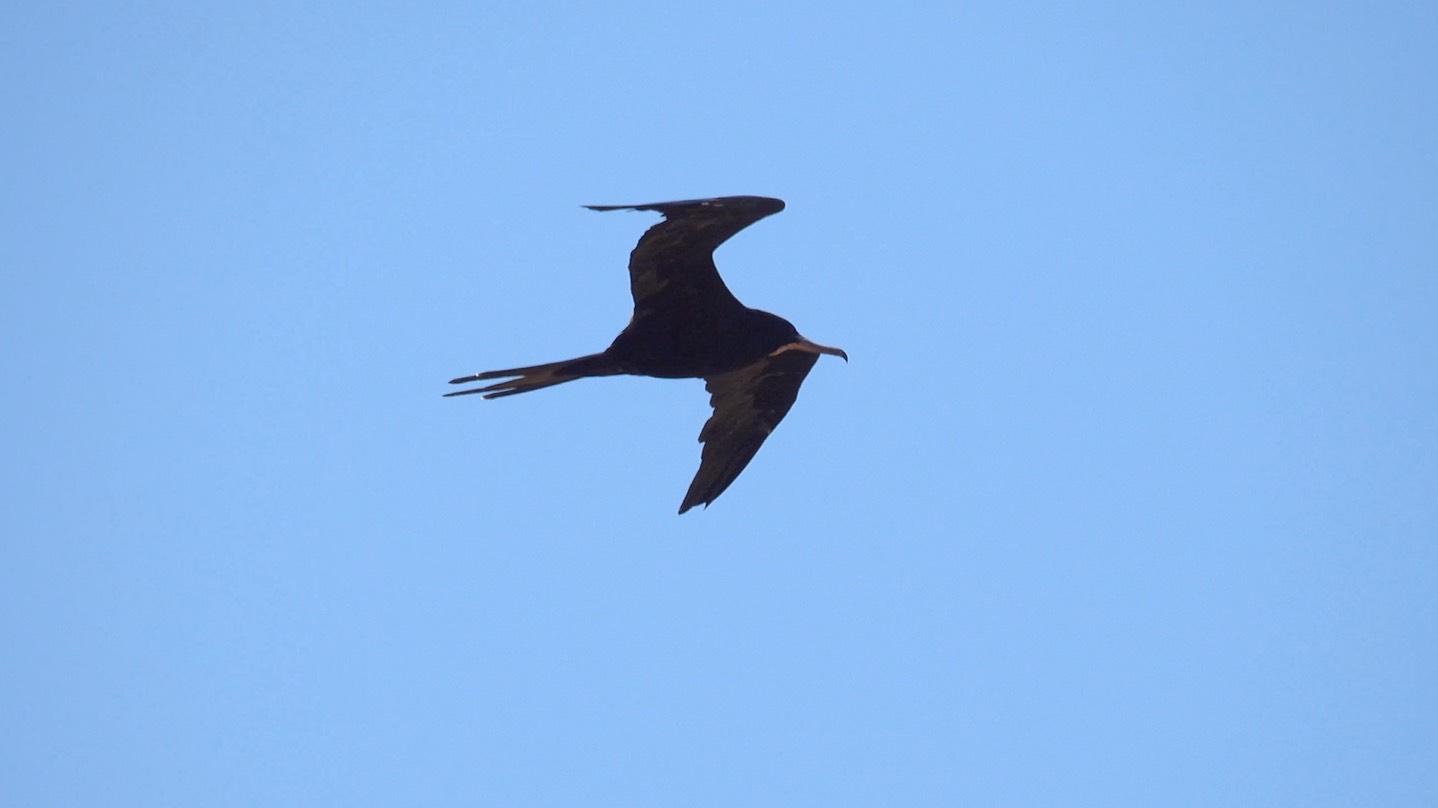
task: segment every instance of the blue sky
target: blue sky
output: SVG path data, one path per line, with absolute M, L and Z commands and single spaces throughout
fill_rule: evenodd
M 489 805 L 1433 806 L 1438 797 L 1438 8 L 1429 3 L 737 4 L 36 4 L 12 10 L 0 38 L 0 346 L 7 463 L 0 467 L 0 804 L 20 806 Z M 697 462 L 706 401 L 701 382 L 601 378 L 498 401 L 441 399 L 453 375 L 586 354 L 604 347 L 629 318 L 624 258 L 653 215 L 579 208 L 739 193 L 781 196 L 789 208 L 730 241 L 717 258 L 734 293 L 852 356 L 818 363 L 792 412 L 737 483 L 709 509 L 674 515 Z

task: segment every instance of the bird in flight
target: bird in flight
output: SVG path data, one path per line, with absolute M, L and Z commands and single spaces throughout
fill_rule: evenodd
M 698 435 L 704 445 L 700 466 L 679 508 L 680 515 L 700 503 L 707 507 L 736 479 L 795 402 L 801 384 L 822 353 L 849 359 L 842 349 L 817 344 L 801 336 L 790 322 L 776 315 L 743 306 L 726 287 L 713 261 L 714 250 L 744 228 L 785 208 L 783 200 L 749 195 L 637 205 L 585 207 L 598 211 L 624 210 L 655 211 L 664 218 L 645 232 L 630 256 L 629 271 L 634 310 L 630 323 L 605 351 L 553 363 L 484 372 L 453 379 L 451 385 L 501 379 L 485 386 L 448 393 L 447 397 L 482 393 L 485 399 L 514 395 L 587 377 L 619 375 L 705 379 L 713 413 Z

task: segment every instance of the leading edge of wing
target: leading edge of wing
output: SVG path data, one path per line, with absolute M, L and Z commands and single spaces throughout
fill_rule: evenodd
M 587 209 L 597 211 L 629 210 L 661 212 L 665 217 L 691 210 L 705 210 L 728 209 L 729 212 L 754 215 L 755 219 L 774 214 L 785 209 L 785 204 L 781 199 L 759 196 L 742 195 L 736 196 L 707 198 L 631 205 L 583 205 Z

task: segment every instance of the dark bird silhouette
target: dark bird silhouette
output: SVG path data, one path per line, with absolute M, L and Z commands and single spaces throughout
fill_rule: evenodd
M 848 358 L 842 349 L 820 345 L 801 336 L 790 322 L 773 314 L 743 306 L 725 286 L 712 259 L 714 250 L 748 225 L 784 209 L 783 201 L 753 195 L 623 206 L 585 206 L 596 211 L 625 210 L 658 211 L 664 218 L 645 232 L 630 255 L 629 270 L 634 309 L 630 323 L 604 352 L 552 363 L 485 372 L 450 380 L 452 384 L 504 379 L 490 385 L 446 394 L 450 396 L 477 394 L 493 399 L 531 391 L 585 377 L 627 374 L 666 378 L 704 378 L 714 412 L 698 435 L 704 445 L 700 467 L 680 507 L 681 514 L 698 504 L 709 505 L 735 480 L 795 402 L 801 384 L 822 353 Z

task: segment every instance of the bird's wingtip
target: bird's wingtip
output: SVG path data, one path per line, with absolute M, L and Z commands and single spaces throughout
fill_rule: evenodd
M 701 506 L 706 510 L 710 503 L 695 499 L 695 500 L 686 499 L 681 505 L 678 510 L 678 514 L 682 515 L 697 506 Z

